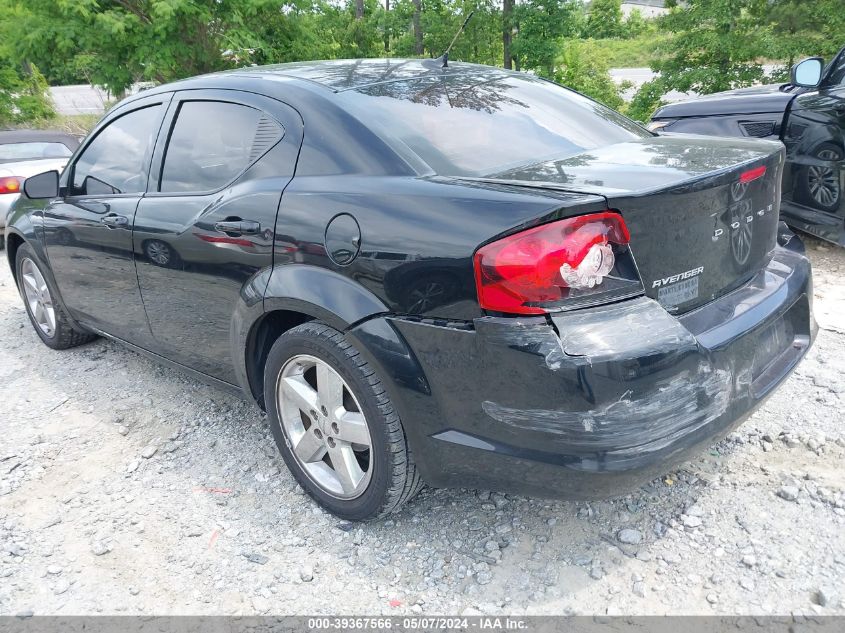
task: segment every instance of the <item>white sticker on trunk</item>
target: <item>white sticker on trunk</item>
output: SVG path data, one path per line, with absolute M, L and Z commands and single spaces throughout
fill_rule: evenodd
M 660 287 L 658 290 L 658 302 L 666 308 L 674 307 L 693 300 L 697 298 L 699 294 L 699 278 L 696 276 L 685 280 L 677 282 L 667 286 Z

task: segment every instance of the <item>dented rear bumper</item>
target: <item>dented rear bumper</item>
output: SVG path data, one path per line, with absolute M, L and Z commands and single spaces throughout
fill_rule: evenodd
M 395 391 L 408 435 L 424 477 L 433 485 L 492 488 L 534 494 L 578 498 L 613 495 L 637 486 L 705 449 L 745 419 L 790 372 L 807 351 L 817 331 L 811 308 L 811 272 L 808 260 L 801 254 L 778 247 L 769 265 L 739 289 L 679 318 L 670 315 L 656 302 L 646 297 L 544 318 L 480 318 L 468 329 L 397 318 L 387 320 L 407 343 L 425 378 L 400 380 Z

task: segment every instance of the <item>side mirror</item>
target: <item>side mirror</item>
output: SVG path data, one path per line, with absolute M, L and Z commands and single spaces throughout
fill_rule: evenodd
M 795 65 L 791 70 L 791 74 L 790 83 L 796 86 L 811 88 L 817 87 L 821 80 L 824 63 L 822 58 L 814 57 L 803 60 Z
M 26 197 L 32 199 L 50 199 L 58 197 L 59 193 L 59 171 L 53 170 L 27 178 L 24 182 L 23 187 L 23 192 Z

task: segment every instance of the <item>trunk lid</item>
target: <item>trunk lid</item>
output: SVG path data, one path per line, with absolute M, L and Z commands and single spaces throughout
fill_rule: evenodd
M 782 146 L 776 142 L 735 139 L 727 140 L 687 135 L 674 135 L 606 146 L 560 160 L 542 162 L 497 174 L 493 179 L 519 185 L 604 195 L 610 209 L 620 211 L 631 233 L 631 248 L 647 295 L 659 301 L 671 313 L 681 313 L 696 308 L 736 288 L 767 264 L 776 242 L 780 196 L 780 184 L 784 155 Z M 749 182 L 742 181 L 766 168 L 764 173 Z

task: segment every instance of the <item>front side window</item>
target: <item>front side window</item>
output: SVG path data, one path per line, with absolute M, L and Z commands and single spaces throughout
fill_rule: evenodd
M 258 110 L 248 106 L 225 102 L 203 101 L 185 101 L 181 106 L 167 148 L 162 174 L 160 191 L 173 193 L 214 191 L 228 184 L 271 146 L 281 138 L 282 131 L 279 125 L 265 116 Z
M 143 192 L 146 187 L 148 158 L 156 135 L 161 105 L 155 105 L 131 112 L 115 120 L 106 126 L 85 149 L 74 166 L 71 195 L 106 195 Z

